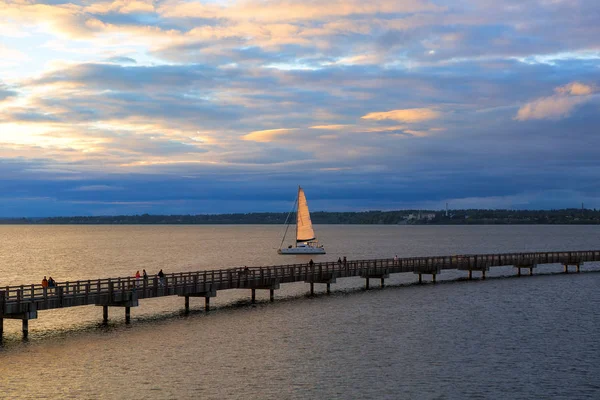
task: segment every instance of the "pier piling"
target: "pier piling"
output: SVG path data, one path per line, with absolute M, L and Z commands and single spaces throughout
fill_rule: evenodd
M 108 307 L 109 306 L 105 305 L 103 307 L 103 323 L 106 324 L 108 323 Z

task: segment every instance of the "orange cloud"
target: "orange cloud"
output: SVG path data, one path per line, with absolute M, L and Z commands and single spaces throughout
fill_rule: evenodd
M 567 117 L 578 106 L 591 100 L 593 94 L 597 89 L 593 86 L 587 85 L 577 82 L 573 82 L 566 85 L 555 88 L 555 94 L 551 96 L 543 97 L 532 101 L 526 104 L 519 109 L 515 118 L 516 120 L 523 121 L 533 119 L 558 119 Z
M 288 134 L 295 130 L 294 128 L 278 128 L 280 129 L 275 129 L 258 131 L 254 131 L 246 135 L 242 136 L 243 141 L 244 140 L 258 142 L 270 142 L 275 140 L 279 136 L 283 135 Z
M 369 113 L 360 118 L 367 120 L 374 120 L 378 121 L 385 120 L 392 120 L 401 122 L 412 123 L 435 119 L 441 115 L 438 111 L 427 108 L 415 108 L 411 109 L 405 109 L 393 110 L 385 112 L 375 112 Z
M 577 82 L 573 82 L 564 86 L 556 88 L 554 92 L 561 94 L 565 94 L 577 96 L 588 95 L 593 93 L 595 89 L 593 86 L 587 85 Z
M 321 125 L 311 126 L 310 129 L 329 130 L 340 130 L 352 126 L 350 125 L 337 124 L 333 124 L 331 125 Z

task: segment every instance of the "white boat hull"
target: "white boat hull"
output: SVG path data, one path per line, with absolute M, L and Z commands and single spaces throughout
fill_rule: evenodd
M 283 255 L 306 254 L 326 254 L 326 252 L 324 248 L 320 247 L 294 247 L 290 248 L 283 248 L 278 250 L 278 253 Z

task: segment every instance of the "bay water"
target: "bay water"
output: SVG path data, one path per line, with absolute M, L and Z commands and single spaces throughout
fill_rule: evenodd
M 516 278 L 513 267 L 492 268 L 486 280 L 464 281 L 465 272 L 443 271 L 436 284 L 417 285 L 415 274 L 394 274 L 381 290 L 373 280 L 367 292 L 362 278 L 339 279 L 332 287 L 332 295 L 325 295 L 325 285 L 316 285 L 317 295 L 309 298 L 307 283 L 283 284 L 270 304 L 268 291 L 257 291 L 257 305 L 250 304 L 250 290 L 221 291 L 211 301 L 211 311 L 205 314 L 203 299 L 191 299 L 192 313 L 183 315 L 184 298 L 174 297 L 143 300 L 132 311 L 132 324 L 126 324 L 122 308 L 110 308 L 108 326 L 101 325 L 102 307 L 90 306 L 44 311 L 29 323 L 29 340 L 22 341 L 20 320 L 4 320 L 4 342 L 0 350 L 0 398 L 233 399 L 573 399 L 600 399 L 600 264 L 587 263 L 580 274 L 562 274 L 562 265 L 540 265 L 533 276 Z M 155 274 L 162 268 L 165 273 L 243 266 L 258 266 L 308 262 L 311 256 L 283 256 L 276 254 L 283 232 L 282 226 L 260 225 L 201 226 L 32 226 L 0 225 L 0 286 L 39 283 L 45 275 L 61 281 L 134 275 L 137 270 Z M 463 254 L 600 249 L 600 226 L 394 226 L 322 225 L 315 228 L 328 253 L 313 260 L 362 259 Z

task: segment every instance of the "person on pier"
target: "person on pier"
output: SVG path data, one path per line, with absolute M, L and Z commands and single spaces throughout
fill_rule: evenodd
M 44 294 L 46 294 L 48 286 L 48 281 L 45 275 L 42 281 L 42 286 Z
M 161 268 L 158 274 L 157 273 L 159 280 L 159 284 L 160 286 L 164 286 L 164 279 L 165 275 L 162 269 Z
M 141 276 L 139 271 L 138 269 L 135 275 L 136 280 L 135 282 L 135 286 L 138 287 L 139 287 L 139 283 Z
M 56 284 L 55 280 L 50 276 L 48 280 L 48 288 L 55 288 Z
M 143 269 L 143 278 L 144 282 L 147 282 L 148 280 L 148 275 L 145 269 Z

